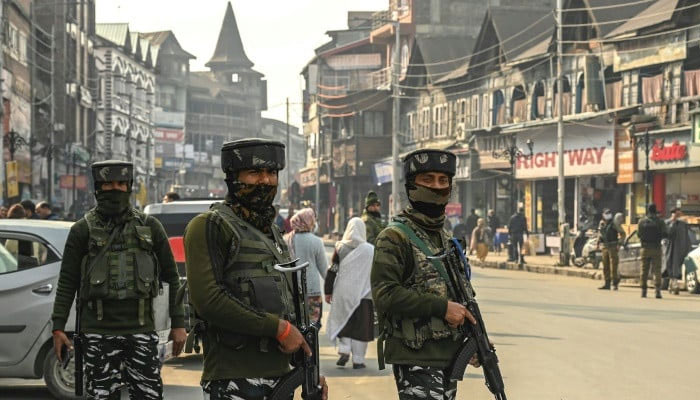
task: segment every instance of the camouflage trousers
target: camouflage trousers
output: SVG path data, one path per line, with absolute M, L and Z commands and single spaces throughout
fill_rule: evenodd
M 130 399 L 162 399 L 163 388 L 160 373 L 161 366 L 157 346 L 160 338 L 154 333 L 126 335 L 122 336 L 94 334 L 84 334 L 84 357 L 86 392 L 88 399 L 120 399 L 120 389 L 122 382 L 128 385 Z
M 397 387 L 400 400 L 428 399 L 433 400 L 452 400 L 456 399 L 457 382 L 445 382 L 445 370 L 433 367 L 424 367 L 404 365 L 393 365 L 393 371 Z
M 270 394 L 281 378 L 238 378 L 236 379 L 227 379 L 201 382 L 204 394 L 204 400 L 265 400 Z M 289 400 L 293 400 L 293 395 L 290 395 Z

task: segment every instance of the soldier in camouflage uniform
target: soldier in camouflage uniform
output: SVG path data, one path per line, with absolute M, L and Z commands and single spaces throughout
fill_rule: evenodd
M 373 245 L 376 243 L 376 239 L 379 234 L 386 226 L 382 223 L 380 211 L 381 209 L 381 204 L 377 195 L 374 191 L 369 191 L 365 200 L 365 208 L 361 217 L 365 224 L 367 232 L 367 242 Z
M 273 222 L 275 215 L 273 204 L 278 182 L 278 172 L 284 168 L 284 146 L 281 142 L 257 139 L 244 139 L 224 144 L 222 148 L 222 168 L 226 176 L 228 194 L 224 202 L 213 205 L 209 211 L 194 218 L 187 226 L 184 239 L 190 301 L 199 317 L 205 321 L 204 345 L 204 362 L 201 382 L 205 399 L 218 400 L 264 400 L 290 369 L 291 354 L 302 348 L 309 356 L 312 352 L 300 331 L 289 322 L 294 320 L 294 302 L 290 276 L 274 270 L 273 265 L 290 261 L 288 249 L 277 226 Z M 324 377 L 324 399 L 328 396 Z
M 475 323 L 474 318 L 464 306 L 455 302 L 448 287 L 450 283 L 443 278 L 412 235 L 423 242 L 433 254 L 438 254 L 446 248 L 449 237 L 444 228 L 445 208 L 452 192 L 452 178 L 455 174 L 456 162 L 454 154 L 444 151 L 424 149 L 409 153 L 404 160 L 405 181 L 410 206 L 397 216 L 380 234 L 377 239 L 371 276 L 372 292 L 377 308 L 382 328 L 378 342 L 378 355 L 382 369 L 384 359 L 392 365 L 400 400 L 425 399 L 447 400 L 455 399 L 457 383 L 445 379 L 445 369 L 449 366 L 461 344 L 460 326 L 465 323 Z M 478 367 L 478 361 L 474 357 L 470 363 Z
M 158 220 L 143 214 L 130 206 L 129 202 L 133 180 L 133 164 L 121 161 L 105 161 L 93 164 L 92 168 L 97 206 L 72 226 L 65 246 L 52 317 L 53 325 L 54 348 L 59 361 L 63 346 L 73 347 L 64 331 L 69 312 L 78 287 L 82 306 L 81 318 L 85 372 L 86 394 L 89 399 L 118 399 L 122 378 L 128 386 L 131 399 L 162 399 L 162 385 L 157 345 L 159 341 L 153 318 L 152 299 L 159 293 L 161 280 L 169 283 L 170 312 L 174 355 L 179 355 L 186 337 L 183 306 L 175 303 L 175 295 L 180 285 L 178 273 L 165 231 Z M 125 367 L 120 380 L 122 363 Z M 110 241 L 109 248 L 103 249 Z

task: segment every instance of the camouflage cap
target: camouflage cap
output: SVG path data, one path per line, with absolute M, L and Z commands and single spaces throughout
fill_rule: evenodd
M 285 166 L 285 146 L 282 142 L 263 139 L 242 139 L 226 143 L 222 146 L 221 153 L 222 170 L 227 174 L 231 174 L 244 169 L 261 169 L 282 170 Z
M 452 153 L 447 151 L 432 149 L 421 149 L 412 152 L 405 156 L 403 160 L 404 172 L 406 178 L 413 176 L 419 173 L 428 172 L 442 172 L 453 178 L 456 172 L 456 156 Z
M 109 160 L 92 163 L 91 168 L 94 182 L 101 182 L 124 181 L 129 182 L 133 180 L 133 163 L 119 160 Z

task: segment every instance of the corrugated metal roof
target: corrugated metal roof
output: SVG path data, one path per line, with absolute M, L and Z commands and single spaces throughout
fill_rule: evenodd
M 130 32 L 130 39 L 131 43 L 132 55 L 136 56 L 138 60 L 139 60 L 143 61 L 141 45 L 139 38 L 139 34 L 135 32 Z
M 534 46 L 525 44 L 534 37 L 541 37 L 551 39 L 555 29 L 555 20 L 551 9 L 547 8 L 523 7 L 514 7 L 492 7 L 489 11 L 492 20 L 500 42 L 502 50 L 505 55 L 506 61 L 512 61 L 518 58 L 522 54 L 526 52 L 531 53 L 530 50 L 540 44 L 538 40 Z
M 97 36 L 98 36 L 115 44 L 122 47 L 126 46 L 126 41 L 129 34 L 129 29 L 127 23 L 100 23 L 95 26 Z
M 616 0 L 612 3 L 611 0 L 585 0 L 591 8 L 591 13 L 598 28 L 600 37 L 606 37 L 612 32 L 622 25 L 633 21 L 628 21 L 649 7 L 649 3 L 640 3 L 639 0 Z M 610 4 L 625 4 L 625 6 L 608 8 L 599 8 L 612 5 Z
M 252 61 L 250 61 L 245 52 L 240 34 L 232 7 L 229 1 L 227 7 L 222 25 L 214 54 L 205 66 L 211 67 L 218 65 L 233 66 L 237 67 L 250 68 L 254 65 Z
M 623 24 L 618 26 L 607 34 L 606 37 L 612 37 L 635 31 L 647 27 L 659 24 L 668 21 L 672 18 L 674 12 L 678 5 L 679 0 L 658 0 L 647 8 Z
M 455 67 L 461 61 L 452 61 L 458 59 L 464 59 L 464 56 L 471 53 L 474 47 L 475 39 L 471 37 L 451 36 L 453 37 L 426 37 L 416 36 L 416 44 L 422 57 L 422 60 L 427 73 L 433 81 L 438 81 L 443 77 L 452 73 Z

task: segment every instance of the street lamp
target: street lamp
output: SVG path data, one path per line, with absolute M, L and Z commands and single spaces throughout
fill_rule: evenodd
M 635 151 L 642 147 L 645 154 L 645 174 L 644 178 L 645 188 L 645 203 L 646 205 L 650 204 L 651 177 L 650 164 L 649 165 L 650 154 L 653 146 L 650 139 L 649 130 L 647 129 L 643 135 L 637 135 L 633 136 Z
M 493 151 L 492 156 L 497 159 L 507 159 L 509 162 L 511 170 L 510 191 L 512 196 L 514 195 L 515 179 L 515 168 L 516 160 L 521 157 L 528 159 L 533 156 L 533 148 L 534 144 L 532 140 L 528 139 L 526 143 L 529 153 L 525 153 L 524 151 L 517 147 L 514 134 L 511 137 L 511 145 L 503 150 L 497 151 Z M 520 197 L 518 192 L 518 195 L 512 198 L 511 206 L 514 213 L 517 208 L 517 199 Z
M 20 148 L 25 146 L 29 146 L 29 142 L 21 135 L 14 130 L 10 130 L 3 138 L 3 142 L 4 146 L 8 147 L 10 155 L 10 160 L 14 162 L 14 156 L 16 151 Z

